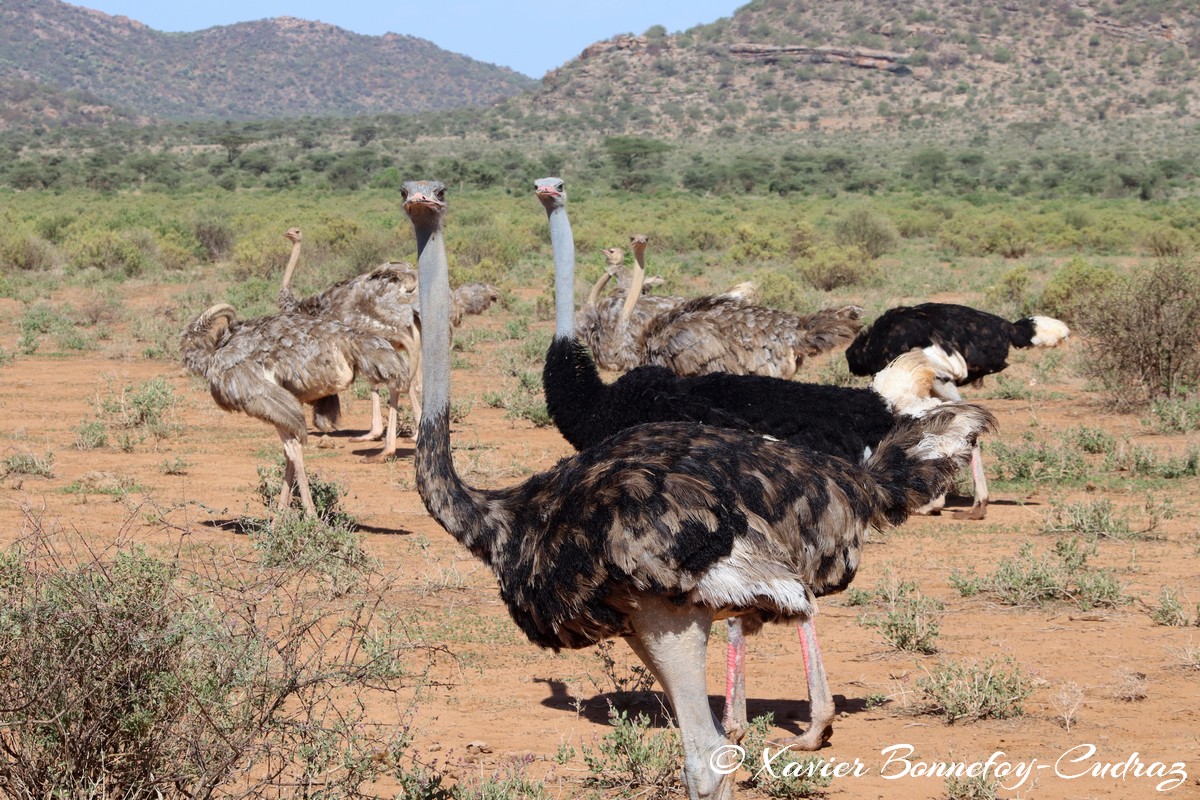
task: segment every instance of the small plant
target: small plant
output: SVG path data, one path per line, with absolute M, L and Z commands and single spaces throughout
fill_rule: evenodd
M 170 437 L 176 432 L 177 426 L 168 420 L 177 402 L 172 388 L 164 378 L 154 378 L 136 387 L 127 386 L 115 391 L 111 389 L 106 397 L 98 398 L 96 404 L 100 424 L 108 431 L 114 432 L 118 448 L 129 453 L 147 437 L 157 441 Z M 89 426 L 90 434 L 94 441 L 97 428 Z
M 986 582 L 972 571 L 970 574 L 965 575 L 955 570 L 949 576 L 948 581 L 952 587 L 954 587 L 962 597 L 971 597 L 977 595 L 986 588 Z
M 23 475 L 48 478 L 53 477 L 53 469 L 54 457 L 52 451 L 47 451 L 44 456 L 38 456 L 31 453 L 19 453 L 4 458 L 0 463 L 4 470 L 5 475 Z
M 1069 733 L 1076 719 L 1078 711 L 1083 702 L 1084 694 L 1083 690 L 1074 682 L 1069 682 L 1060 688 L 1059 692 L 1053 697 L 1053 704 L 1058 713 L 1059 724 Z
M 107 428 L 104 423 L 96 420 L 82 422 L 73 429 L 76 434 L 75 447 L 80 450 L 93 450 L 106 446 L 108 442 Z
M 165 460 L 160 464 L 160 468 L 165 475 L 175 476 L 186 475 L 190 463 L 182 457 L 175 457 L 177 458 Z
M 935 599 L 918 595 L 913 597 L 903 597 L 892 603 L 880 613 L 866 616 L 859 622 L 868 627 L 875 627 L 888 643 L 897 650 L 927 654 L 937 652 L 936 640 L 939 633 L 938 618 L 944 610 L 944 604 Z
M 947 777 L 945 783 L 947 800 L 998 800 L 998 790 L 1001 782 L 994 778 L 990 778 L 985 774 L 975 776 L 959 777 L 952 775 Z
M 326 524 L 337 527 L 352 528 L 357 524 L 355 518 L 341 509 L 341 500 L 347 493 L 345 487 L 336 482 L 326 480 L 318 473 L 308 475 L 310 490 L 317 515 Z M 256 468 L 259 480 L 257 491 L 262 502 L 268 508 L 274 508 L 282 491 L 284 466 L 282 457 L 277 457 L 271 466 Z
M 1050 509 L 1043 522 L 1042 533 L 1082 535 L 1090 541 L 1103 537 L 1124 540 L 1134 538 L 1141 538 L 1141 534 L 1133 531 L 1127 518 L 1115 514 L 1111 500 L 1104 498 L 1089 502 L 1075 503 L 1063 503 L 1051 497 Z
M 611 704 L 621 711 L 653 689 L 655 678 L 646 667 L 636 663 L 626 671 L 617 662 L 613 654 L 614 645 L 611 641 L 605 640 L 597 644 L 596 653 L 601 665 L 605 681 L 598 681 L 589 675 L 590 680 L 598 692 L 611 694 Z
M 1179 600 L 1178 593 L 1170 587 L 1162 587 L 1159 597 L 1159 605 L 1151 610 L 1150 617 L 1158 625 L 1177 627 L 1183 627 L 1189 624 L 1188 616 Z
M 1115 451 L 1117 444 L 1116 438 L 1101 429 L 1082 426 L 1080 428 L 1067 431 L 1065 435 L 1070 442 L 1084 452 L 1091 454 L 1108 454 Z
M 1130 670 L 1122 670 L 1118 675 L 1118 682 L 1112 694 L 1115 698 L 1124 702 L 1135 702 L 1143 700 L 1147 697 L 1147 676 L 1143 673 Z
M 938 714 L 951 723 L 961 720 L 986 719 L 1004 719 L 1023 715 L 1023 702 L 1033 691 L 1032 682 L 1021 667 L 1010 659 L 988 658 L 982 665 L 943 662 L 917 681 L 918 688 L 923 692 L 927 700 L 926 712 Z
M 751 773 L 749 784 L 770 798 L 807 798 L 819 796 L 832 782 L 832 777 L 824 769 L 826 761 L 815 755 L 801 755 L 791 750 L 780 752 L 781 746 L 772 744 L 770 735 L 774 727 L 774 715 L 770 713 L 752 719 L 743 746 L 749 762 L 744 765 Z
M 1169 649 L 1168 654 L 1172 656 L 1180 667 L 1192 670 L 1200 670 L 1200 646 L 1189 642 L 1187 645 Z M 1198 607 L 1198 613 L 1200 613 L 1200 607 Z
M 650 731 L 650 719 L 642 713 L 631 719 L 626 712 L 612 709 L 609 720 L 612 730 L 602 738 L 596 749 L 587 746 L 581 747 L 581 754 L 589 773 L 584 782 L 589 786 L 608 789 L 619 788 L 626 792 L 637 791 L 637 796 L 649 800 L 666 800 L 674 795 L 682 749 L 677 733 L 673 729 L 656 733 Z

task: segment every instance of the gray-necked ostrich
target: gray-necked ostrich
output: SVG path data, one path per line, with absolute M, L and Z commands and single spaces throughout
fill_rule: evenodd
M 896 427 L 863 466 L 745 432 L 679 422 L 634 426 L 512 487 L 482 490 L 465 484 L 454 469 L 449 432 L 450 294 L 442 226 L 446 188 L 437 180 L 404 183 L 404 205 L 416 232 L 422 316 L 425 407 L 415 461 L 417 489 L 433 518 L 494 572 L 511 616 L 534 644 L 555 649 L 584 647 L 621 635 L 657 677 L 672 704 L 684 747 L 683 779 L 692 798 L 732 798 L 734 776 L 718 774 L 710 758 L 728 742 L 708 705 L 704 663 L 711 623 L 722 616 L 743 615 L 753 622 L 800 620 L 813 614 L 813 593 L 847 585 L 856 570 L 863 539 L 870 526 L 894 524 L 950 478 L 967 457 L 974 438 L 993 423 L 986 411 L 966 404 L 946 405 Z
M 420 415 L 419 359 L 419 329 L 413 307 L 416 297 L 417 273 L 405 262 L 387 263 L 373 270 L 341 281 L 317 294 L 298 300 L 292 291 L 291 284 L 299 259 L 302 237 L 301 228 L 291 227 L 283 235 L 292 242 L 292 249 L 278 296 L 280 311 L 303 314 L 342 322 L 356 329 L 385 338 L 405 359 L 405 370 L 389 388 L 389 411 L 383 450 L 367 459 L 374 461 L 390 458 L 397 450 L 398 395 L 407 391 L 416 420 Z M 333 430 L 340 416 L 340 401 L 336 394 L 319 400 L 313 404 L 314 425 L 322 430 Z M 351 440 L 357 442 L 378 440 L 385 433 L 378 387 L 372 386 L 372 423 L 368 432 Z
M 993 314 L 958 304 L 926 303 L 911 307 L 903 306 L 887 310 L 868 328 L 861 331 L 845 352 L 851 373 L 858 375 L 874 374 L 897 356 L 913 349 L 942 352 L 961 359 L 966 368 L 949 387 L 946 396 L 954 400 L 962 399 L 955 386 L 980 383 L 985 376 L 1005 370 L 1010 347 L 1055 347 L 1069 336 L 1069 327 L 1059 320 L 1043 316 L 1031 316 L 1012 322 Z M 989 498 L 980 451 L 977 446 L 972 455 L 974 498 L 972 507 L 963 517 L 970 519 L 984 519 Z
M 536 195 L 548 214 L 556 277 L 556 328 L 543 371 L 543 387 L 549 414 L 564 437 L 578 450 L 586 449 L 631 426 L 650 422 L 687 421 L 756 432 L 854 462 L 863 460 L 898 422 L 901 415 L 917 415 L 940 403 L 933 390 L 935 380 L 948 381 L 954 377 L 921 352 L 909 354 L 878 375 L 870 389 L 807 384 L 778 378 L 718 373 L 683 378 L 660 366 L 636 367 L 610 384 L 604 383 L 588 350 L 574 335 L 571 312 L 574 295 L 574 243 L 566 207 L 567 197 L 563 180 L 545 177 L 535 182 Z M 835 708 L 822 670 L 809 654 L 816 651 L 816 634 L 810 620 L 804 620 L 800 633 L 805 663 L 817 665 L 808 673 L 812 731 L 830 730 Z M 744 639 L 740 618 L 729 621 L 730 647 L 725 728 L 745 726 Z
M 389 342 L 336 321 L 297 313 L 284 313 L 238 322 L 233 307 L 221 303 L 204 311 L 182 332 L 180 346 L 183 365 L 191 372 L 207 380 L 214 401 L 225 411 L 240 411 L 274 426 L 284 445 L 285 469 L 278 510 L 287 509 L 296 486 L 306 514 L 317 514 L 302 461 L 306 432 L 302 403 L 311 403 L 347 389 L 359 375 L 374 383 L 392 384 L 405 372 L 403 361 Z
M 668 367 L 678 375 L 701 375 L 714 372 L 787 378 L 795 374 L 805 359 L 825 352 L 850 340 L 861 327 L 862 308 L 853 305 L 823 310 L 804 316 L 747 302 L 744 292 L 736 290 L 722 295 L 694 298 L 654 317 L 642 329 L 637 346 L 641 363 Z

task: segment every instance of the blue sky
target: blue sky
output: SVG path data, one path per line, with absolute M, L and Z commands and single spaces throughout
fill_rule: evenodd
M 509 67 L 536 78 L 576 57 L 587 45 L 620 33 L 641 33 L 657 23 L 674 32 L 729 16 L 748 0 L 423 0 L 317 2 L 313 0 L 209 0 L 205 2 L 162 0 L 86 0 L 73 3 L 114 15 L 124 15 L 161 31 L 181 32 L 271 17 L 289 16 L 329 23 L 361 34 L 378 35 L 388 32 L 412 35 L 432 41 L 440 47 L 483 61 Z

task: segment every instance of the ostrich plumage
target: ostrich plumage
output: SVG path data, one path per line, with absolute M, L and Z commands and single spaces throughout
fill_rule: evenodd
M 987 375 L 999 372 L 1006 368 L 1010 348 L 1054 347 L 1069 337 L 1069 327 L 1059 320 L 1043 316 L 1030 316 L 1011 322 L 1000 316 L 959 304 L 927 303 L 921 305 L 896 307 L 885 312 L 870 326 L 861 331 L 845 352 L 851 373 L 858 375 L 874 374 L 899 355 L 914 349 L 934 350 L 960 359 L 965 368 L 956 378 L 945 396 L 954 400 L 962 399 L 954 386 L 979 383 Z M 968 519 L 984 519 L 989 497 L 980 451 L 977 447 L 972 454 L 974 493 L 972 508 L 962 516 Z
M 403 203 L 416 231 L 422 315 L 425 406 L 415 460 L 417 488 L 428 510 L 441 526 L 493 570 L 511 616 L 532 642 L 551 649 L 587 647 L 607 637 L 623 636 L 660 681 L 673 705 L 684 748 L 684 781 L 692 798 L 732 798 L 734 776 L 718 774 L 710 758 L 728 742 L 708 707 L 704 663 L 710 626 L 716 618 L 740 613 L 760 622 L 804 619 L 813 613 L 813 591 L 829 591 L 852 580 L 867 529 L 901 522 L 910 508 L 947 482 L 966 457 L 973 439 L 993 423 L 986 411 L 966 404 L 945 405 L 893 429 L 863 466 L 744 432 L 683 422 L 634 426 L 510 488 L 480 489 L 465 484 L 454 468 L 449 431 L 450 293 L 443 235 L 445 187 L 437 180 L 405 183 Z
M 413 307 L 416 296 L 417 273 L 407 262 L 390 262 L 370 271 L 343 280 L 316 294 L 300 299 L 293 294 L 291 284 L 299 259 L 302 237 L 301 228 L 291 227 L 283 235 L 292 242 L 292 249 L 278 296 L 281 311 L 339 321 L 356 329 L 385 339 L 403 356 L 404 370 L 389 388 L 389 412 L 383 451 L 366 459 L 370 461 L 385 460 L 395 454 L 397 447 L 398 405 L 400 394 L 408 393 L 415 419 L 419 420 L 421 411 L 419 377 L 419 325 Z M 340 417 L 340 401 L 336 394 L 314 402 L 314 425 L 322 430 L 332 430 Z M 371 430 L 351 441 L 374 441 L 385 435 L 378 387 L 373 386 Z
M 647 238 L 644 234 L 635 234 L 630 237 L 636 265 L 628 286 L 622 286 L 620 268 L 614 263 L 618 251 L 623 254 L 618 247 L 604 251 L 608 262 L 605 275 L 618 278 L 618 291 L 606 297 L 601 297 L 600 293 L 604 286 L 604 276 L 590 291 L 588 301 L 576 316 L 576 325 L 585 344 L 590 347 L 599 365 L 608 370 L 625 371 L 638 366 L 641 360 L 638 342 L 642 331 L 651 319 L 685 302 L 685 298 L 674 296 L 644 295 L 643 290 L 646 284 L 644 257 Z
M 667 367 L 678 375 L 701 375 L 714 372 L 789 378 L 795 375 L 805 359 L 823 353 L 850 340 L 861 327 L 862 308 L 853 305 L 823 310 L 804 316 L 751 303 L 736 294 L 695 298 L 651 319 L 643 329 L 638 347 L 642 363 Z
M 548 412 L 565 439 L 578 450 L 589 448 L 631 426 L 652 422 L 687 421 L 760 433 L 854 462 L 862 460 L 897 423 L 899 414 L 917 414 L 940 402 L 933 395 L 935 380 L 950 381 L 952 374 L 938 374 L 932 361 L 922 353 L 906 355 L 899 364 L 881 373 L 870 389 L 803 383 L 771 377 L 717 373 L 682 378 L 662 366 L 636 367 L 610 383 L 604 383 L 586 346 L 578 341 L 571 326 L 574 291 L 574 245 L 567 209 L 567 195 L 561 178 L 542 178 L 535 183 L 536 194 L 548 214 L 556 277 L 556 328 L 543 371 L 543 386 Z M 725 729 L 746 725 L 744 694 L 744 637 L 740 618 L 729 619 L 730 649 Z M 810 674 L 810 696 L 814 727 L 821 730 L 831 727 L 833 712 L 832 698 L 820 667 Z M 800 631 L 802 647 L 817 653 L 815 628 L 807 621 Z M 806 651 L 805 664 L 813 661 Z
M 337 321 L 295 313 L 283 313 L 239 322 L 233 307 L 221 303 L 204 311 L 181 333 L 180 350 L 184 367 L 206 380 L 216 405 L 227 411 L 239 411 L 273 425 L 284 445 L 285 473 L 278 509 L 286 510 L 297 487 L 304 510 L 314 516 L 316 512 L 302 461 L 306 432 L 302 403 L 311 403 L 347 389 L 359 375 L 374 383 L 391 384 L 406 370 L 402 360 L 388 341 L 362 332 Z

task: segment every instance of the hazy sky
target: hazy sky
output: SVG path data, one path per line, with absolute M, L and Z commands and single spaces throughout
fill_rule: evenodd
M 281 16 L 317 20 L 363 34 L 378 35 L 388 32 L 412 35 L 432 41 L 440 47 L 483 61 L 508 67 L 537 78 L 577 56 L 587 45 L 620 33 L 641 33 L 654 24 L 663 24 L 671 33 L 729 16 L 748 0 L 424 0 L 420 3 L 409 0 L 346 0 L 339 2 L 308 0 L 207 0 L 203 2 L 168 0 L 88 0 L 72 3 L 114 15 L 124 15 L 160 31 L 189 32 L 214 26 Z

